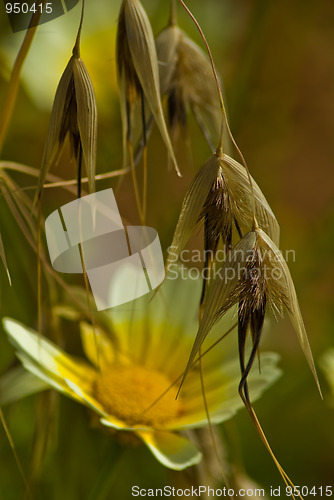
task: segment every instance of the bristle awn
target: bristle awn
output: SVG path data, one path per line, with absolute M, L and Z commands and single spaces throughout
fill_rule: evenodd
M 296 490 L 294 484 L 282 467 L 278 461 L 274 453 L 271 448 L 262 428 L 259 422 L 255 412 L 250 402 L 247 403 L 245 399 L 242 397 L 243 401 L 250 416 L 252 420 L 261 439 L 274 462 L 286 486 L 291 487 L 292 491 Z M 291 496 L 294 500 L 296 499 L 295 495 L 291 491 Z M 303 500 L 303 497 L 298 493 L 298 497 Z M 247 385 L 247 380 L 246 383 Z
M 37 201 L 38 205 L 37 222 L 37 316 L 38 332 L 41 336 L 42 332 L 42 281 L 41 250 L 42 252 L 41 243 L 41 233 L 42 211 L 42 199 L 40 196 Z
M 260 329 L 256 336 L 250 356 L 246 368 L 244 365 L 244 343 L 246 331 L 248 323 L 247 319 L 245 319 L 245 327 L 240 329 L 239 345 L 240 365 L 241 365 L 242 377 L 239 386 L 239 394 L 255 426 L 257 431 L 267 450 L 271 456 L 285 484 L 294 490 L 294 485 L 291 480 L 278 461 L 270 446 L 250 401 L 247 378 L 256 356 L 258 350 L 261 334 Z M 298 494 L 299 498 L 303 500 L 302 496 Z M 292 498 L 295 499 L 295 496 L 291 493 Z
M 226 124 L 227 130 L 232 142 L 236 149 L 242 161 L 242 163 L 246 170 L 251 190 L 253 194 L 252 197 L 252 211 L 255 215 L 255 199 L 252 180 L 250 174 L 247 164 L 243 155 L 235 140 L 233 135 L 230 129 L 228 121 L 223 97 L 217 73 L 210 48 L 203 31 L 200 26 L 197 20 L 183 0 L 179 0 L 183 7 L 191 18 L 196 26 L 205 45 L 208 53 L 211 64 L 214 77 L 216 84 L 220 102 L 223 118 Z M 217 150 L 217 154 L 222 154 L 223 150 L 223 125 L 222 130 L 220 141 Z
M 230 489 L 230 485 L 220 456 L 218 452 L 217 444 L 213 430 L 211 419 L 206 397 L 205 390 L 204 378 L 202 362 L 202 357 L 201 346 L 199 349 L 199 357 L 198 357 L 201 388 L 202 396 L 209 429 L 210 435 L 216 458 L 221 470 L 221 474 L 224 482 L 227 488 Z M 234 494 L 229 497 L 234 499 Z
M 7 263 L 6 255 L 4 246 L 1 234 L 0 232 L 0 256 L 1 260 L 6 272 L 8 280 L 10 286 L 12 286 L 12 282 L 11 277 Z
M 141 203 L 140 200 L 139 190 L 136 173 L 135 168 L 134 158 L 132 144 L 131 139 L 128 139 L 127 146 L 129 155 L 129 159 L 132 177 L 134 193 L 139 217 L 140 221 L 143 226 L 145 225 L 144 220 Z
M 209 285 L 211 271 L 213 262 L 211 255 L 211 252 L 207 251 L 206 250 L 204 259 L 204 271 L 203 279 L 201 295 L 200 300 L 200 322 L 202 318 L 202 311 L 208 283 Z M 209 227 L 208 216 L 205 216 L 204 227 L 204 248 L 207 250 L 211 250 L 210 247 L 210 237 L 209 233 L 210 229 Z M 218 239 L 213 250 L 213 254 L 214 254 L 218 244 Z
M 83 271 L 84 280 L 87 302 L 87 307 L 88 317 L 92 325 L 94 333 L 94 339 L 95 347 L 97 362 L 98 369 L 101 370 L 100 365 L 100 352 L 99 343 L 97 342 L 96 325 L 93 313 L 92 306 L 90 299 L 89 294 L 90 289 L 87 276 L 87 272 L 85 266 L 83 252 L 81 242 L 78 245 L 81 263 Z
M 1 406 L 0 408 L 0 419 L 13 454 L 21 476 L 23 480 L 26 490 L 26 496 L 30 499 L 32 500 L 32 496 L 29 485 L 23 470 L 22 465 L 19 458 L 12 438 L 4 417 Z
M 99 359 L 100 355 L 95 326 L 95 322 L 93 312 L 90 301 L 89 296 L 90 287 L 89 286 L 85 264 L 84 259 L 83 251 L 81 241 L 78 245 L 80 257 L 83 272 L 85 287 L 87 302 L 87 309 L 94 333 L 95 351 L 96 351 L 98 368 L 100 369 L 100 364 Z M 81 198 L 81 183 L 82 161 L 82 151 L 81 140 L 79 144 L 78 165 L 78 183 L 77 188 L 78 194 L 78 198 Z M 79 204 L 79 228 L 80 234 L 82 231 L 82 219 L 81 208 L 83 207 Z M 82 238 L 79 239 L 82 241 Z
M 143 216 L 141 203 L 140 199 L 139 190 L 135 168 L 134 156 L 132 144 L 132 136 L 131 117 L 131 113 L 130 104 L 127 98 L 126 101 L 126 115 L 127 119 L 126 142 L 126 148 L 128 152 L 128 157 L 131 171 L 133 188 L 134 192 L 137 209 L 140 220 L 142 225 L 146 225 L 143 222 Z M 143 149 L 146 147 L 146 143 L 143 143 Z
M 140 90 L 141 106 L 142 127 L 143 133 L 143 150 L 142 154 L 143 170 L 143 188 L 142 203 L 143 225 L 145 225 L 146 216 L 147 200 L 147 144 L 146 123 L 145 104 L 145 100 L 144 95 L 142 87 Z
M 194 23 L 196 26 L 206 47 L 210 60 L 213 71 L 213 74 L 215 79 L 220 102 L 224 115 L 226 116 L 225 107 L 221 90 L 218 77 L 210 48 L 207 41 L 205 36 L 197 20 L 190 10 L 184 2 L 183 0 L 179 0 L 183 7 L 191 18 Z

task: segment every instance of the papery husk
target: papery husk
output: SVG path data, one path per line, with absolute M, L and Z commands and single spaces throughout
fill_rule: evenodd
M 219 271 L 219 278 L 216 279 L 204 304 L 203 315 L 187 364 L 180 387 L 181 388 L 189 370 L 192 365 L 199 350 L 205 339 L 213 326 L 237 301 L 234 296 L 238 284 L 242 275 L 242 270 L 245 268 L 247 259 L 251 254 L 256 244 L 256 235 L 253 231 L 246 234 L 235 246 L 224 263 Z
M 46 176 L 52 165 L 58 161 L 66 136 L 69 135 L 73 155 L 77 158 L 80 145 L 87 174 L 90 193 L 95 191 L 96 151 L 97 141 L 97 111 L 94 90 L 86 68 L 80 57 L 73 55 L 69 61 L 59 82 L 53 104 L 48 132 L 44 150 L 37 190 L 38 196 L 41 195 Z
M 262 258 L 260 271 L 263 277 L 264 284 L 263 291 L 264 297 L 250 297 L 248 304 L 252 304 L 255 310 L 241 311 L 246 317 L 256 312 L 257 305 L 262 300 L 270 304 L 271 308 L 281 314 L 286 309 L 321 395 L 320 386 L 312 354 L 291 274 L 281 252 L 265 232 L 258 228 L 246 234 L 237 244 L 224 263 L 217 278 L 209 292 L 203 308 L 203 316 L 192 349 L 184 376 L 183 381 L 189 369 L 192 364 L 199 349 L 215 323 L 233 306 L 243 301 L 250 289 L 244 286 L 246 278 L 245 271 L 253 253 L 259 252 Z M 238 347 L 243 351 L 244 345 Z M 228 279 L 232 272 L 233 277 Z
M 139 0 L 123 0 L 119 20 L 117 42 L 117 69 L 120 91 L 121 111 L 123 127 L 123 147 L 125 152 L 129 132 L 128 127 L 130 116 L 132 103 L 138 92 L 138 82 L 139 82 L 146 100 L 157 124 L 174 166 L 175 170 L 179 176 L 180 173 L 168 133 L 163 113 L 160 94 L 158 63 L 153 33 L 148 17 Z
M 187 34 L 173 23 L 164 29 L 159 35 L 156 40 L 159 68 L 161 95 L 169 98 L 173 97 L 180 101 L 179 105 L 186 114 L 191 108 L 201 127 L 205 129 L 205 134 L 210 146 L 219 140 L 221 129 L 222 114 L 217 89 L 217 85 L 213 75 L 211 63 L 208 57 L 196 43 L 191 40 Z
M 184 198 L 181 210 L 167 258 L 166 269 L 178 257 L 196 226 L 199 220 L 209 193 L 218 176 L 223 176 L 224 184 L 228 194 L 231 211 L 230 216 L 236 221 L 243 234 L 245 234 L 252 229 L 253 221 L 253 192 L 255 203 L 255 213 L 259 226 L 273 238 L 278 244 L 279 234 L 279 225 L 271 209 L 262 192 L 254 180 L 252 179 L 253 190 L 251 189 L 246 171 L 240 164 L 227 155 L 214 153 L 199 170 L 193 180 Z M 221 220 L 211 221 L 212 226 L 221 224 Z M 225 217 L 223 212 L 220 217 Z
M 282 253 L 275 244 L 263 230 L 257 229 L 257 245 L 260 251 L 264 253 L 265 257 L 264 261 L 266 266 L 272 265 L 273 270 L 278 269 L 282 274 L 281 279 L 277 279 L 267 280 L 268 292 L 268 296 L 272 307 L 280 312 L 283 304 L 287 311 L 291 322 L 297 335 L 300 344 L 313 375 L 317 385 L 320 394 L 321 396 L 321 390 L 314 362 L 312 353 L 298 301 L 293 281 L 287 264 L 283 257 Z

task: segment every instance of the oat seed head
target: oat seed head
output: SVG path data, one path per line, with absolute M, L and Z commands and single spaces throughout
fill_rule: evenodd
M 169 112 L 169 119 L 171 126 L 183 125 L 189 108 L 193 110 L 195 117 L 206 131 L 205 136 L 210 139 L 209 146 L 218 142 L 221 131 L 221 112 L 216 83 L 213 74 L 210 60 L 200 47 L 191 40 L 188 35 L 174 24 L 165 28 L 156 39 L 156 43 L 159 66 L 160 83 L 162 96 L 167 96 Z
M 148 17 L 139 0 L 123 0 L 121 7 L 119 19 L 117 41 L 117 69 L 120 93 L 121 111 L 123 126 L 123 139 L 124 161 L 127 162 L 126 143 L 128 139 L 131 111 L 132 102 L 129 98 L 133 99 L 137 97 L 139 82 L 150 109 L 160 131 L 163 140 L 171 157 L 175 171 L 179 176 L 180 173 L 168 133 L 163 113 L 160 94 L 158 62 L 152 29 Z
M 172 241 L 171 248 L 174 257 L 179 255 L 199 222 L 205 220 L 208 232 L 208 236 L 215 247 L 220 234 L 224 243 L 228 249 L 232 244 L 232 226 L 237 224 L 243 235 L 253 229 L 254 215 L 252 209 L 254 192 L 255 206 L 255 212 L 259 227 L 266 232 L 278 243 L 279 237 L 279 225 L 271 209 L 262 192 L 253 179 L 253 191 L 248 180 L 248 176 L 243 166 L 228 156 L 222 153 L 218 155 L 215 152 L 199 170 L 195 176 L 184 198 L 181 210 Z M 166 264 L 167 270 L 172 257 L 168 255 Z
M 80 146 L 82 149 L 84 162 L 86 170 L 90 192 L 95 192 L 96 151 L 97 143 L 97 111 L 94 91 L 92 83 L 86 68 L 80 56 L 79 44 L 82 21 L 82 16 L 75 45 L 73 49 L 73 54 L 66 67 L 58 84 L 52 108 L 50 120 L 41 166 L 37 189 L 37 197 L 41 196 L 46 176 L 51 166 L 57 162 L 60 156 L 65 139 L 69 136 L 72 154 L 77 161 Z

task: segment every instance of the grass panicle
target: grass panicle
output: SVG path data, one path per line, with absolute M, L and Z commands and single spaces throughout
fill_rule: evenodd
M 282 315 L 286 309 L 321 395 L 320 387 L 312 354 L 298 302 L 295 289 L 288 266 L 281 253 L 275 244 L 263 230 L 258 227 L 248 233 L 239 241 L 223 264 L 212 287 L 209 292 L 203 308 L 203 315 L 189 359 L 183 380 L 184 379 L 200 347 L 214 325 L 231 307 L 238 305 L 238 334 L 239 354 L 242 378 L 241 384 L 243 388 L 258 351 L 267 304 L 269 304 L 272 310 Z M 246 364 L 245 360 L 245 345 L 248 329 L 252 334 L 253 349 Z
M 166 266 L 168 268 L 172 260 L 179 256 L 190 236 L 200 222 L 204 222 L 205 230 L 205 250 L 211 250 L 215 253 L 221 236 L 226 249 L 231 249 L 232 243 L 233 227 L 241 237 L 252 229 L 254 215 L 251 208 L 253 193 L 255 198 L 255 213 L 260 227 L 274 240 L 278 242 L 279 236 L 279 225 L 271 209 L 262 192 L 254 180 L 252 178 L 253 190 L 251 189 L 245 169 L 237 162 L 228 156 L 220 152 L 215 152 L 199 170 L 193 180 L 185 196 L 174 234 Z

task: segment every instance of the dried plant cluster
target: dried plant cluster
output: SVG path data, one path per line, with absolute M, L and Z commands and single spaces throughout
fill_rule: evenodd
M 176 137 L 185 133 L 189 112 L 193 113 L 212 151 L 210 158 L 199 168 L 185 195 L 166 262 L 168 272 L 172 258 L 181 254 L 193 232 L 203 225 L 203 244 L 206 257 L 204 266 L 208 271 L 213 266 L 218 248 L 224 246 L 226 258 L 216 278 L 211 280 L 209 272 L 204 280 L 201 299 L 198 305 L 199 326 L 183 376 L 182 385 L 201 351 L 201 346 L 213 327 L 227 312 L 236 306 L 240 371 L 239 393 L 253 419 L 257 422 L 250 400 L 247 379 L 259 349 L 264 320 L 269 308 L 280 315 L 287 311 L 317 383 L 318 379 L 291 275 L 279 249 L 279 224 L 267 200 L 251 175 L 241 155 L 241 164 L 223 151 L 224 133 L 229 130 L 219 84 L 211 58 L 176 24 L 176 2 L 171 1 L 171 15 L 167 26 L 155 39 L 147 14 L 139 0 L 122 0 L 117 31 L 116 60 L 123 134 L 123 167 L 132 171 L 133 186 L 141 222 L 145 223 L 147 188 L 147 161 L 146 150 L 149 144 L 149 133 L 155 121 L 177 176 L 182 174 L 182 166 L 178 165 L 173 146 Z M 82 18 L 71 58 L 61 78 L 55 95 L 40 173 L 21 166 L 11 167 L 38 177 L 35 199 L 41 199 L 45 181 L 55 181 L 49 171 L 57 162 L 67 136 L 77 166 L 78 196 L 81 195 L 82 163 L 85 167 L 90 191 L 95 191 L 97 132 L 97 113 L 93 86 L 80 55 L 80 38 Z M 30 200 L 18 192 L 11 191 L 15 186 L 5 173 L 0 187 L 7 195 L 8 203 L 30 245 L 38 252 L 40 262 L 45 263 L 44 253 L 40 248 L 40 227 L 36 229 L 36 220 L 41 222 Z M 246 357 L 246 342 L 249 331 L 252 342 L 251 353 Z M 4 249 L 0 238 L 0 256 L 7 270 Z M 289 479 L 277 463 L 284 480 L 291 484 Z M 1 168 L 5 171 L 11 165 L 1 162 Z M 143 193 L 139 191 L 138 176 L 143 186 Z M 143 170 L 139 171 L 138 162 L 143 162 Z M 46 271 L 50 274 L 52 270 L 45 264 Z M 167 109 L 167 121 L 163 110 Z

